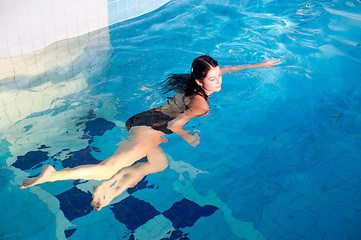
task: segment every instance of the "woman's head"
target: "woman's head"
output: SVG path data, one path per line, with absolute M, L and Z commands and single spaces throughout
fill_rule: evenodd
M 199 94 L 208 100 L 207 87 L 212 86 L 212 84 L 208 84 L 213 78 L 217 78 L 217 82 L 219 89 L 214 91 L 220 91 L 219 79 L 221 83 L 220 70 L 217 61 L 207 55 L 203 55 L 194 59 L 192 65 L 191 70 L 191 74 L 173 74 L 168 77 L 163 83 L 164 84 L 162 88 L 164 93 L 174 90 L 174 91 L 181 92 L 185 94 L 185 96 L 193 96 Z M 215 88 L 216 84 L 213 84 L 212 93 Z
M 192 65 L 191 70 L 191 74 L 194 78 L 199 80 L 202 81 L 207 75 L 210 69 L 211 69 L 218 66 L 218 64 L 216 60 L 207 55 L 203 55 L 194 59 Z
M 222 81 L 220 69 L 216 60 L 207 55 L 203 55 L 193 60 L 191 71 L 191 76 L 190 81 L 194 81 L 200 88 L 197 87 L 197 91 L 202 94 L 206 98 L 212 93 L 220 90 Z M 192 82 L 191 85 L 195 85 Z

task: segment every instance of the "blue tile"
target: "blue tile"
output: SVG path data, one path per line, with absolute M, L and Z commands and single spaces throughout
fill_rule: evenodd
M 71 168 L 74 167 L 81 165 L 92 164 L 97 164 L 102 162 L 96 159 L 95 159 L 91 153 L 92 149 L 88 146 L 87 148 L 77 151 L 68 153 L 69 157 L 68 157 L 62 161 L 62 165 L 64 168 L 67 167 Z
M 25 132 L 27 132 L 34 126 L 31 124 L 24 127 Z
M 0 159 L 6 159 L 13 156 L 10 151 L 9 148 L 11 145 L 6 139 L 0 139 L 0 144 L 1 148 L 0 155 Z M 0 168 L 7 167 L 8 167 L 6 161 L 0 161 Z
M 119 0 L 117 1 L 118 5 L 118 11 L 126 10 L 128 8 L 127 1 L 128 0 Z
M 144 14 L 150 11 L 152 9 L 149 9 L 149 5 L 143 4 L 141 5 L 137 5 L 137 14 L 140 15 Z
M 108 121 L 103 118 L 97 118 L 97 119 L 90 121 L 89 121 L 85 123 L 86 127 L 84 130 L 84 131 L 87 135 L 94 136 L 102 136 L 105 132 L 105 131 L 113 129 L 116 125 L 112 122 Z
M 82 191 L 75 187 L 73 187 L 67 191 L 55 196 L 59 201 L 60 203 L 60 208 L 64 214 L 65 217 L 70 221 L 88 214 L 93 210 L 93 208 L 90 203 L 91 203 L 92 199 L 92 194 L 88 192 L 86 193 Z
M 47 152 L 39 151 L 30 151 L 23 156 L 19 156 L 17 157 L 17 161 L 11 165 L 22 170 L 29 170 L 40 163 L 48 159 L 49 158 Z
M 131 194 L 139 190 L 144 189 L 153 189 L 155 187 L 154 184 L 148 185 L 149 182 L 144 179 L 146 178 L 143 178 L 137 185 L 132 188 L 127 189 L 127 191 L 130 195 Z
M 91 111 L 88 111 L 86 116 L 78 118 L 81 120 L 88 119 L 92 119 L 96 117 L 95 113 L 94 115 L 94 110 L 89 110 Z
M 128 20 L 128 12 L 125 10 L 118 12 L 117 19 L 118 22 Z
M 108 14 L 110 15 L 116 13 L 118 11 L 117 6 L 117 2 L 113 2 L 113 3 L 108 4 Z
M 111 209 L 113 212 L 116 219 L 120 222 L 126 225 L 128 229 L 133 231 L 151 219 L 160 214 L 161 213 L 148 203 L 138 199 L 132 196 L 130 196 L 116 204 L 112 205 Z
M 137 1 L 137 6 L 140 5 L 145 4 L 147 0 L 137 0 L 136 3 Z
M 137 11 L 136 7 L 131 7 L 133 8 L 128 8 L 127 11 L 128 19 L 133 18 L 137 16 Z
M 44 145 L 40 145 L 42 146 L 38 147 L 39 150 L 48 148 L 52 148 L 51 147 Z
M 163 211 L 163 215 L 171 221 L 174 228 L 176 229 L 188 227 L 191 227 L 199 218 L 209 216 L 213 214 L 218 208 L 214 206 L 208 205 L 202 207 L 195 203 L 191 201 L 184 198 L 184 199 L 179 202 L 177 202 L 168 210 L 164 212 Z
M 169 1 L 167 0 L 162 0 L 164 1 L 157 0 L 159 1 L 155 1 L 155 8 L 154 9 L 158 8 L 162 6 Z
M 210 239 L 216 240 L 220 239 L 233 240 L 240 240 L 239 236 L 236 236 L 233 231 L 241 227 L 240 224 L 234 223 L 234 225 L 229 223 L 225 221 L 224 214 L 222 211 L 217 211 L 209 217 L 204 218 L 200 218 L 191 228 L 187 228 L 182 231 L 187 231 L 187 237 L 190 239 L 207 239 L 212 240 Z M 253 231 L 250 229 L 248 236 L 251 236 L 251 231 L 257 233 L 256 226 Z M 262 239 L 257 237 L 252 238 L 251 237 L 247 239 Z M 240 238 L 243 239 L 245 238 Z
M 135 8 L 137 4 L 137 1 L 135 0 L 127 0 L 128 5 L 127 6 L 128 10 L 130 8 Z
M 112 14 L 108 16 L 108 19 L 109 25 L 112 25 L 118 22 L 118 19 L 117 14 Z
M 170 231 L 166 234 L 169 235 L 170 233 L 170 236 L 169 237 L 160 239 L 161 240 L 191 240 L 187 237 L 188 233 L 186 233 L 186 234 L 179 230 L 173 230 L 175 231 Z
M 66 238 L 67 238 L 73 235 L 76 230 L 76 228 L 72 229 L 69 229 L 64 231 Z

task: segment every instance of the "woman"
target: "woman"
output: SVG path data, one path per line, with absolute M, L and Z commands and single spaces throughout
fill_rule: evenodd
M 210 109 L 208 99 L 213 93 L 221 90 L 222 78 L 223 74 L 250 68 L 268 68 L 280 64 L 279 59 L 275 59 L 271 58 L 257 64 L 230 66 L 220 68 L 215 60 L 208 56 L 204 55 L 194 59 L 191 70 L 191 74 L 172 75 L 164 82 L 163 91 L 168 92 L 173 90 L 178 93 L 168 100 L 167 104 L 161 107 L 152 109 L 148 111 L 134 115 L 126 123 L 126 128 L 130 135 L 129 139 L 119 143 L 117 151 L 110 157 L 99 164 L 84 165 L 73 168 L 67 168 L 57 171 L 50 165 L 44 166 L 39 177 L 25 179 L 19 188 L 24 188 L 47 182 L 52 182 L 60 180 L 80 179 L 89 180 L 109 180 L 104 182 L 99 186 L 94 188 L 94 197 L 92 204 L 95 209 L 99 210 L 110 203 L 112 199 L 128 188 L 134 186 L 144 177 L 149 174 L 162 171 L 168 167 L 168 161 L 166 156 L 163 151 L 159 146 L 163 142 L 167 142 L 167 138 L 162 138 L 162 136 L 173 133 L 180 135 L 187 142 L 194 147 L 198 145 L 200 138 L 197 131 L 186 131 L 183 127 L 188 121 L 194 117 L 207 115 Z M 149 161 L 132 164 L 146 156 Z

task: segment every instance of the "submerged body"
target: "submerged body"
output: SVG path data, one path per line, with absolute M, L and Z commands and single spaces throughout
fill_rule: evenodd
M 207 56 L 202 56 L 197 58 L 193 61 L 191 73 L 188 78 L 180 78 L 178 82 L 171 78 L 168 83 L 168 91 L 173 90 L 178 92 L 162 107 L 152 109 L 132 116 L 126 123 L 126 128 L 130 135 L 128 139 L 119 143 L 117 151 L 110 157 L 98 164 L 92 164 L 80 166 L 73 168 L 67 168 L 57 171 L 49 165 L 43 167 L 41 174 L 37 177 L 25 179 L 19 188 L 24 188 L 47 182 L 52 182 L 62 180 L 78 179 L 91 180 L 106 180 L 99 186 L 94 188 L 94 197 L 92 203 L 95 209 L 99 210 L 110 203 L 112 199 L 128 188 L 134 186 L 143 178 L 149 174 L 162 171 L 168 167 L 168 161 L 166 156 L 163 151 L 159 146 L 161 143 L 169 141 L 162 136 L 173 133 L 175 133 L 179 135 L 191 145 L 195 147 L 199 144 L 200 138 L 197 130 L 186 131 L 183 127 L 188 121 L 194 117 L 207 115 L 210 109 L 208 99 L 213 93 L 221 90 L 222 78 L 224 74 L 248 68 L 268 68 L 278 64 L 279 59 L 268 59 L 260 63 L 256 64 L 232 66 L 220 68 L 215 60 Z M 143 157 L 147 157 L 147 162 L 134 163 Z
M 183 114 L 186 110 L 190 109 L 189 105 L 191 101 L 191 97 L 187 97 L 182 93 L 178 93 L 172 97 L 168 97 L 168 103 L 161 107 L 155 108 L 149 110 L 135 115 L 128 119 L 125 125 L 128 132 L 132 127 L 137 126 L 148 126 L 155 130 L 161 131 L 165 134 L 169 134 L 173 133 L 168 127 L 168 123 Z M 200 116 L 202 117 L 207 115 L 208 111 Z

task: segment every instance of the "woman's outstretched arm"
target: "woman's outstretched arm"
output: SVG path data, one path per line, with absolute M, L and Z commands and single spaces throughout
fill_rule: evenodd
M 227 73 L 230 73 L 235 71 L 239 71 L 244 69 L 255 68 L 273 68 L 275 64 L 276 65 L 281 64 L 280 59 L 270 58 L 256 64 L 240 65 L 229 66 L 221 67 L 221 75 L 223 75 Z
M 194 147 L 199 144 L 200 138 L 198 133 L 199 131 L 198 130 L 194 130 L 188 131 L 183 128 L 183 124 L 184 126 L 190 119 L 194 117 L 199 116 L 209 111 L 209 106 L 206 100 L 202 97 L 198 95 L 194 96 L 196 97 L 193 97 L 189 105 L 190 108 L 188 109 L 182 114 L 168 123 L 168 127 L 172 132 L 176 133 L 182 137 L 187 142 Z

